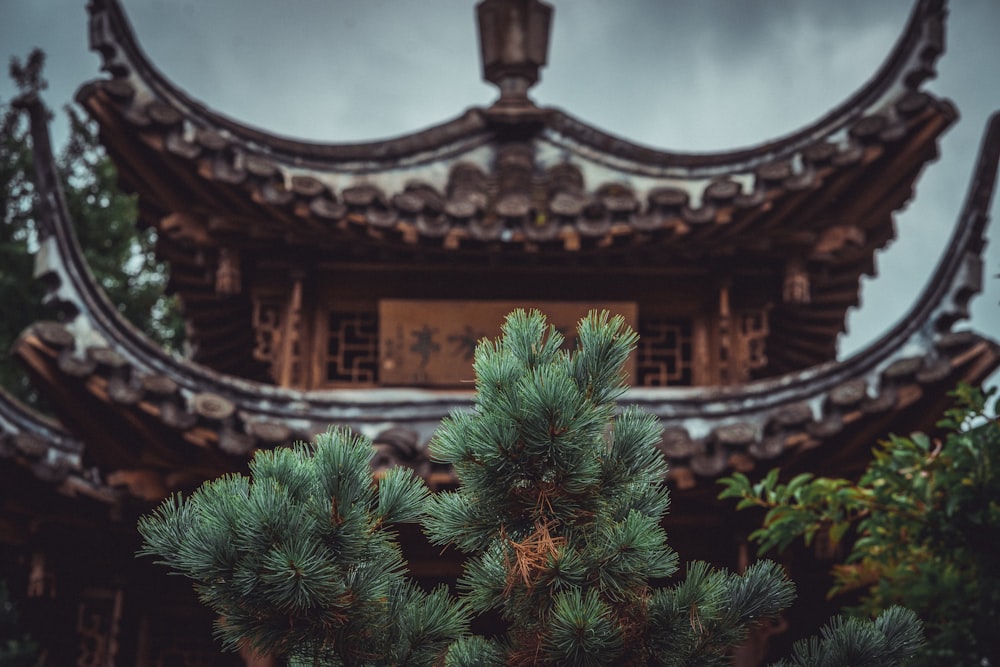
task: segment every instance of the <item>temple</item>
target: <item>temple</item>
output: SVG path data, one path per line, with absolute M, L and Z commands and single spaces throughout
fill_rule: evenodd
M 92 278 L 76 240 L 55 170 L 44 105 L 33 93 L 17 101 L 30 114 L 42 234 L 35 269 L 62 318 L 30 325 L 12 349 L 58 417 L 46 419 L 0 393 L 0 533 L 14 586 L 29 586 L 31 627 L 56 665 L 252 665 L 212 644 L 210 615 L 198 605 L 188 585 L 135 560 L 135 519 L 164 498 L 227 472 L 243 471 L 255 450 L 289 444 L 341 423 L 372 438 L 378 450 L 375 466 L 410 465 L 435 489 L 456 484 L 451 471 L 428 460 L 425 447 L 442 416 L 471 406 L 471 353 L 477 339 L 496 336 L 504 314 L 515 307 L 538 307 L 566 333 L 592 307 L 622 312 L 642 338 L 629 366 L 632 388 L 624 399 L 660 416 L 673 498 L 668 534 L 681 555 L 735 568 L 746 562 L 746 523 L 715 500 L 720 475 L 771 469 L 852 476 L 864 468 L 872 444 L 889 433 L 931 428 L 957 382 L 979 383 L 1000 365 L 998 344 L 969 330 L 954 330 L 982 285 L 981 256 L 1000 152 L 1000 116 L 991 121 L 950 241 L 911 311 L 862 351 L 838 361 L 836 340 L 880 249 L 894 236 L 894 215 L 912 196 L 922 168 L 937 155 L 939 137 L 958 117 L 952 104 L 923 89 L 943 49 L 946 8 L 941 0 L 918 0 L 894 48 L 868 83 L 810 126 L 747 150 L 704 154 L 663 152 L 631 143 L 534 101 L 530 94 L 546 61 L 553 8 L 536 0 L 485 0 L 477 5 L 483 76 L 499 88 L 496 103 L 407 136 L 365 144 L 312 144 L 274 136 L 214 113 L 166 79 L 143 53 L 117 0 L 91 0 L 90 47 L 101 55 L 108 76 L 83 85 L 76 98 L 96 124 L 123 186 L 139 198 L 139 224 L 157 229 L 157 254 L 170 265 L 170 289 L 179 296 L 192 349 L 188 359 L 166 353 L 126 321 Z M 430 582 L 454 579 L 461 561 L 429 548 L 415 529 L 401 533 L 415 576 Z

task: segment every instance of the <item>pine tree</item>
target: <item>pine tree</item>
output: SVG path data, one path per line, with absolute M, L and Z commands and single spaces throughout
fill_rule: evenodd
M 472 556 L 458 585 L 473 613 L 497 608 L 510 627 L 507 640 L 494 651 L 508 664 L 595 665 L 620 664 L 725 664 L 726 652 L 743 639 L 748 623 L 775 614 L 792 600 L 793 587 L 772 563 L 758 564 L 741 577 L 696 562 L 688 567 L 685 582 L 653 591 L 650 579 L 665 579 L 675 574 L 679 564 L 660 525 L 669 505 L 665 461 L 656 446 L 662 432 L 654 416 L 629 407 L 616 415 L 616 400 L 624 391 L 622 368 L 637 339 L 620 317 L 593 314 L 580 323 L 576 353 L 563 350 L 563 337 L 538 314 L 519 311 L 509 316 L 499 342 L 482 342 L 476 352 L 477 400 L 474 412 L 455 414 L 442 425 L 431 447 L 434 458 L 453 465 L 463 485 L 458 490 L 431 497 L 425 526 L 434 543 L 455 545 Z M 479 664 L 472 655 L 456 664 Z
M 621 318 L 593 312 L 579 324 L 576 351 L 563 350 L 563 337 L 537 312 L 516 311 L 507 318 L 501 339 L 481 342 L 476 349 L 477 398 L 473 411 L 451 414 L 436 434 L 430 451 L 436 460 L 453 465 L 462 484 L 458 490 L 431 495 L 411 473 L 396 469 L 373 481 L 369 468 L 370 444 L 343 431 L 328 432 L 311 445 L 257 454 L 249 477 L 231 476 L 205 485 L 189 499 L 173 498 L 140 524 L 145 554 L 159 555 L 165 563 L 194 579 L 202 599 L 220 614 L 219 631 L 229 647 L 246 645 L 329 665 L 727 665 L 731 649 L 742 642 L 751 623 L 777 614 L 794 598 L 793 586 L 777 565 L 762 560 L 740 576 L 699 562 L 688 564 L 685 579 L 675 582 L 679 558 L 668 546 L 661 522 L 669 503 L 657 419 L 633 407 L 618 411 L 616 401 L 625 390 L 622 368 L 637 339 Z M 793 665 L 901 664 L 918 641 L 919 629 L 911 613 L 895 609 L 873 622 L 834 620 L 820 639 L 798 647 Z M 433 543 L 454 546 L 469 555 L 455 604 L 442 589 L 425 595 L 405 581 L 398 549 L 386 527 L 395 521 L 420 519 Z M 468 617 L 495 609 L 508 626 L 504 635 L 490 638 L 469 635 Z

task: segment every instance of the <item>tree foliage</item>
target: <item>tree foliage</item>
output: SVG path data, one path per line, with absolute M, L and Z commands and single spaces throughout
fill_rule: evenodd
M 168 349 L 179 350 L 183 343 L 183 325 L 174 299 L 165 295 L 167 271 L 155 258 L 155 233 L 150 229 L 138 231 L 135 226 L 137 211 L 135 198 L 118 190 L 116 170 L 100 145 L 95 127 L 83 120 L 74 107 L 65 108 L 70 130 L 68 143 L 56 158 L 70 214 L 89 266 L 110 299 L 130 321 Z M 26 120 L 9 103 L 0 102 L 0 205 L 4 214 L 0 228 L 0 344 L 0 385 L 22 399 L 33 400 L 32 392 L 22 372 L 5 355 L 23 328 L 36 321 L 54 315 L 41 304 L 45 288 L 33 278 L 33 255 L 38 239 L 31 145 Z M 45 57 L 36 50 L 24 62 L 12 58 L 9 73 L 23 92 L 45 88 L 41 72 Z
M 431 665 L 464 628 L 465 614 L 449 597 L 446 588 L 424 593 L 404 577 L 404 562 L 390 529 L 391 523 L 415 520 L 428 493 L 421 480 L 405 469 L 394 469 L 377 481 L 369 468 L 374 452 L 370 442 L 345 430 L 332 430 L 318 437 L 315 444 L 258 453 L 251 464 L 250 477 L 228 476 L 204 485 L 186 501 L 175 496 L 138 524 L 145 541 L 142 554 L 160 555 L 163 563 L 194 579 L 201 600 L 219 614 L 218 632 L 227 648 L 244 648 L 291 657 L 307 664 L 340 665 Z
M 745 640 L 749 624 L 775 615 L 794 598 L 793 586 L 776 564 L 762 560 L 739 575 L 696 562 L 687 565 L 685 578 L 676 577 L 678 557 L 668 545 L 660 522 L 668 507 L 664 460 L 657 447 L 661 430 L 654 417 L 633 408 L 618 410 L 615 402 L 624 390 L 622 368 L 637 338 L 620 317 L 592 313 L 579 324 L 576 351 L 562 350 L 563 337 L 537 312 L 516 311 L 507 318 L 500 340 L 479 342 L 475 356 L 477 396 L 473 411 L 453 413 L 442 425 L 432 443 L 432 457 L 453 466 L 463 484 L 455 491 L 431 495 L 411 472 L 397 468 L 372 478 L 370 442 L 340 429 L 320 436 L 314 444 L 256 454 L 248 477 L 230 476 L 206 484 L 190 498 L 173 497 L 139 524 L 146 553 L 193 579 L 202 600 L 219 614 L 218 630 L 226 644 L 291 656 L 305 665 L 727 665 L 731 649 Z M 815 644 L 802 645 L 792 664 L 897 665 L 912 653 L 920 627 L 910 613 L 897 609 L 872 622 L 836 619 Z M 454 546 L 469 555 L 455 601 L 443 588 L 424 594 L 406 580 L 391 523 L 419 520 L 433 543 Z M 470 635 L 470 616 L 496 610 L 507 626 L 496 637 Z M 814 653 L 830 653 L 844 662 L 813 662 Z
M 660 524 L 670 502 L 663 480 L 667 466 L 658 448 L 660 429 L 655 417 L 630 407 L 618 413 L 615 402 L 624 390 L 621 369 L 637 339 L 620 318 L 592 314 L 578 326 L 578 350 L 571 354 L 562 349 L 563 337 L 538 314 L 518 311 L 508 317 L 501 340 L 480 342 L 475 359 L 478 392 L 475 412 L 455 414 L 443 423 L 432 443 L 431 456 L 453 466 L 463 485 L 456 491 L 437 494 L 430 499 L 425 526 L 434 544 L 453 544 L 471 556 L 459 587 L 473 613 L 497 609 L 510 626 L 507 638 L 497 646 L 507 664 L 594 665 L 619 664 L 724 664 L 728 649 L 741 642 L 751 621 L 774 615 L 793 598 L 792 586 L 772 563 L 761 564 L 740 576 L 695 563 L 687 567 L 687 578 L 677 585 L 653 589 L 650 580 L 670 578 L 678 568 L 678 557 L 668 545 Z
M 1000 426 L 987 409 L 988 392 L 962 384 L 954 393 L 956 407 L 947 411 L 938 425 L 946 431 L 940 440 L 918 432 L 908 437 L 893 436 L 875 448 L 873 460 L 858 482 L 801 475 L 783 484 L 774 470 L 756 485 L 739 473 L 727 479 L 722 497 L 739 498 L 739 508 L 762 507 L 767 510 L 762 527 L 751 535 L 762 551 L 784 548 L 800 537 L 807 543 L 821 532 L 834 544 L 846 538 L 854 541 L 845 563 L 834 566 L 835 583 L 830 595 L 859 591 L 864 593 L 854 613 L 871 614 L 898 603 L 917 611 L 927 628 L 928 642 L 915 661 L 921 665 L 1000 665 L 1000 486 Z
M 46 312 L 42 305 L 43 286 L 32 278 L 33 258 L 30 252 L 31 241 L 34 237 L 32 163 L 31 152 L 25 125 L 18 113 L 7 105 L 0 105 L 0 209 L 3 217 L 0 226 L 0 340 L 0 385 L 22 398 L 29 398 L 31 393 L 25 377 L 5 355 L 16 337 L 25 326 L 44 317 Z
M 95 126 L 84 121 L 72 107 L 65 109 L 70 123 L 70 139 L 60 157 L 59 166 L 71 219 L 76 223 L 76 232 L 90 268 L 111 301 L 126 318 L 155 341 L 169 350 L 179 350 L 183 342 L 183 323 L 174 299 L 164 294 L 168 276 L 165 265 L 158 261 L 155 254 L 155 231 L 151 229 L 140 230 L 136 229 L 137 207 L 135 196 L 123 194 L 118 188 L 116 169 L 100 145 Z

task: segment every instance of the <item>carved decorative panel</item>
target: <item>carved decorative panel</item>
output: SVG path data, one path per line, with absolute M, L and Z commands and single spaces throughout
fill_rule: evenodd
M 747 371 L 762 368 L 767 365 L 766 347 L 767 337 L 769 333 L 768 310 L 762 309 L 755 311 L 740 313 L 740 331 Z
M 718 319 L 717 324 L 718 346 L 717 356 L 718 360 L 718 384 L 729 385 L 742 380 L 742 370 L 739 360 L 738 345 L 734 345 L 730 313 L 724 312 Z
M 288 294 L 272 292 L 254 294 L 252 324 L 255 336 L 254 359 L 266 362 L 270 365 L 270 374 L 274 380 L 287 386 L 299 386 L 302 380 L 301 355 L 299 339 L 300 331 L 300 314 L 296 308 L 289 309 L 290 299 Z M 286 335 L 292 337 L 288 342 L 282 338 Z M 289 315 L 291 325 L 288 326 Z
M 253 352 L 254 359 L 273 363 L 277 352 L 280 348 L 280 334 L 282 323 L 282 313 L 284 309 L 284 301 L 279 294 L 256 296 L 253 300 L 253 318 L 252 323 L 255 335 L 255 346 Z
M 472 363 L 476 343 L 484 337 L 497 338 L 506 315 L 516 308 L 537 309 L 546 315 L 549 323 L 555 326 L 567 339 L 567 347 L 576 348 L 575 335 L 577 323 L 591 310 L 599 309 L 622 315 L 631 327 L 636 328 L 637 308 L 635 303 L 623 302 L 596 303 L 570 302 L 456 301 L 384 300 L 379 302 L 379 376 L 381 384 L 398 385 L 447 386 L 471 388 L 474 378 Z M 634 354 L 626 366 L 630 378 L 635 376 Z
M 635 386 L 689 386 L 693 384 L 693 369 L 692 324 L 690 319 L 666 317 L 643 317 L 640 321 L 640 337 L 637 350 L 636 373 L 634 381 Z

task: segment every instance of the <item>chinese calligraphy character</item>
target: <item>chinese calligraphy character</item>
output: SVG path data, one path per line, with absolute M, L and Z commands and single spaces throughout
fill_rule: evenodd
M 478 332 L 469 325 L 465 325 L 464 331 L 458 334 L 453 334 L 448 336 L 448 341 L 454 344 L 456 354 L 460 354 L 465 360 L 469 361 L 473 359 L 476 346 L 479 340 L 487 335 L 482 332 Z
M 440 345 L 433 340 L 433 336 L 439 330 L 431 328 L 429 325 L 424 325 L 422 329 L 411 331 L 411 335 L 415 338 L 415 342 L 409 347 L 410 351 L 420 356 L 421 360 L 420 366 L 422 368 L 426 367 L 430 359 L 431 355 L 440 351 Z

